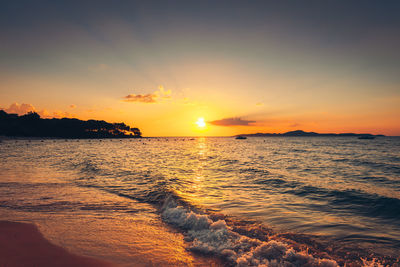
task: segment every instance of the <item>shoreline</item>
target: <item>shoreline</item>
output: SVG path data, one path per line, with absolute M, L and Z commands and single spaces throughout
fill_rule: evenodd
M 14 267 L 23 266 L 34 266 L 49 267 L 53 266 L 66 267 L 70 266 L 91 267 L 111 267 L 115 265 L 105 261 L 85 256 L 74 254 L 62 247 L 53 244 L 44 237 L 35 224 L 7 221 L 0 221 L 0 266 Z
M 135 257 L 131 262 L 119 263 L 112 260 L 105 260 L 90 256 L 81 255 L 75 252 L 72 252 L 63 246 L 56 245 L 47 239 L 35 223 L 19 222 L 4 220 L 0 220 L 0 266 L 13 267 L 55 267 L 69 267 L 73 266 L 78 267 L 112 267 L 135 266 L 176 266 L 209 267 L 220 267 L 224 266 L 220 259 L 199 254 L 194 254 L 181 248 L 181 255 L 176 255 L 170 254 L 171 258 L 164 258 L 163 260 L 152 258 L 152 254 L 144 252 L 144 253 Z M 173 240 L 170 245 L 176 245 Z M 138 248 L 134 245 L 132 248 L 134 250 Z M 161 254 L 165 253 L 161 250 L 158 250 Z M 154 246 L 158 241 L 154 240 Z M 166 241 L 160 239 L 161 243 Z M 183 259 L 178 257 L 183 255 Z M 172 248 L 165 247 L 167 250 Z

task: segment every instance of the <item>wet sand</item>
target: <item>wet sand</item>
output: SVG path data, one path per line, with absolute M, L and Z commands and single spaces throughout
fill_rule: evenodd
M 26 223 L 4 221 L 0 221 L 0 266 L 14 267 L 25 266 L 23 267 L 36 266 L 46 267 L 54 266 L 65 267 L 71 266 L 92 267 L 90 266 L 107 267 L 113 266 L 109 263 L 96 259 L 73 254 L 61 247 L 54 245 L 44 238 L 35 225 Z
M 136 257 L 128 263 L 122 264 L 111 262 L 85 256 L 78 255 L 70 252 L 64 248 L 53 244 L 47 240 L 34 224 L 8 221 L 0 221 L 0 267 L 51 267 L 55 266 L 60 267 L 68 267 L 72 266 L 79 267 L 95 267 L 136 266 L 211 266 L 224 266 L 218 259 L 214 258 L 204 257 L 200 255 L 195 256 L 191 253 L 185 250 L 177 240 L 169 239 L 170 244 L 168 246 L 166 239 L 173 237 L 170 232 L 165 238 L 160 237 L 159 240 L 153 236 L 153 251 L 148 248 L 132 246 L 131 250 L 143 250 L 137 253 Z M 151 234 L 144 231 L 143 234 Z M 163 246 L 158 247 L 159 243 Z

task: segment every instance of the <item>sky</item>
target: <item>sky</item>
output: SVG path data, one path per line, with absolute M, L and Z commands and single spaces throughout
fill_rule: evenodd
M 324 133 L 336 133 L 349 132 L 400 135 L 400 1 L 142 1 L 8 1 L 0 0 L 0 108 L 8 112 L 22 114 L 34 110 L 45 118 L 72 117 L 82 119 L 95 119 L 124 123 L 141 129 L 144 136 L 226 136 L 256 132 L 277 133 L 300 129 Z

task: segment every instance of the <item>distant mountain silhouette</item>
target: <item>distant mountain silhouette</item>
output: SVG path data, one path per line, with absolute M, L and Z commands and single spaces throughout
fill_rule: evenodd
M 141 138 L 141 131 L 137 128 L 131 128 L 123 123 L 109 123 L 104 121 L 94 120 L 83 121 L 83 120 L 69 118 L 55 119 L 42 119 L 36 112 L 30 112 L 24 115 L 20 116 L 16 114 L 9 114 L 2 110 L 0 110 L 0 135 L 8 136 L 31 137 L 47 137 L 70 138 Z
M 307 132 L 300 130 L 294 130 L 296 131 L 291 131 L 284 133 L 265 133 L 245 134 L 241 134 L 236 136 L 258 137 L 275 137 L 273 136 L 280 137 L 319 137 L 317 136 L 326 137 L 343 137 L 347 136 L 354 137 L 364 137 L 368 136 L 372 137 L 381 136 L 385 136 L 383 135 L 374 135 L 366 133 L 365 134 L 347 133 L 338 133 L 340 134 L 332 133 L 325 133 Z

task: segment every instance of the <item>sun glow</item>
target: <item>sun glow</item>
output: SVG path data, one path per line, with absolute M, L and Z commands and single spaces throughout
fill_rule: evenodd
M 206 127 L 206 121 L 205 123 L 204 118 L 200 117 L 196 122 L 197 126 L 202 129 Z

